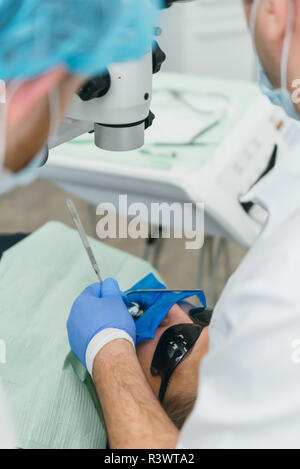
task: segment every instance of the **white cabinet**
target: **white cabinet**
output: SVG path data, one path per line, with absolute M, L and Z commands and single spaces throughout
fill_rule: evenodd
M 168 58 L 164 70 L 195 74 L 203 76 L 210 76 L 233 79 L 255 79 L 255 64 L 254 55 L 249 33 L 245 21 L 241 0 L 198 0 L 191 3 L 177 4 L 164 12 L 163 25 L 163 34 L 159 42 L 167 53 Z

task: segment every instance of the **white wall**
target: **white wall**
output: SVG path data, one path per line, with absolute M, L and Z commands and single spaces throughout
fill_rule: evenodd
M 163 34 L 159 41 L 162 47 L 167 53 L 168 58 L 163 70 L 197 74 L 203 76 L 213 76 L 222 78 L 245 79 L 252 80 L 255 76 L 255 66 L 253 50 L 250 38 L 244 18 L 241 0 L 197 0 L 191 3 L 177 4 L 164 12 L 163 27 Z

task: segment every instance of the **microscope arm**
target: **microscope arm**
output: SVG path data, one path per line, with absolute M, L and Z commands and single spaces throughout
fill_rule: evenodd
M 51 148 L 73 139 L 87 132 L 94 132 L 96 146 L 102 149 L 112 151 L 130 151 L 143 147 L 145 130 L 151 125 L 155 116 L 151 113 L 150 108 L 152 96 L 152 74 L 159 72 L 166 56 L 155 41 L 149 47 L 149 52 L 138 60 L 130 62 L 110 65 L 101 76 L 92 78 L 85 83 L 74 97 L 65 119 L 49 143 L 49 147 Z M 164 0 L 163 8 L 168 8 L 174 3 L 191 1 L 193 0 Z M 156 34 L 160 35 L 160 30 L 157 28 Z

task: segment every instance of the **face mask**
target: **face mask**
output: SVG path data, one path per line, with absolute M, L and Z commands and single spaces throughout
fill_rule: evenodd
M 48 147 L 46 144 L 31 161 L 26 168 L 16 173 L 14 173 L 2 167 L 0 171 L 0 196 L 7 193 L 11 191 L 17 187 L 28 185 L 32 183 L 38 176 L 39 172 L 39 168 L 44 165 L 48 158 Z
M 48 158 L 48 146 L 44 145 L 42 148 L 26 167 L 22 170 L 16 173 L 11 172 L 4 167 L 4 161 L 6 146 L 6 117 L 8 104 L 7 106 L 6 104 L 4 112 L 1 113 L 0 118 L 0 123 L 1 127 L 0 132 L 0 195 L 8 193 L 17 187 L 31 184 L 39 175 L 39 168 L 45 164 Z M 49 137 L 52 135 L 59 120 L 60 114 L 60 100 L 58 91 L 55 89 L 48 93 L 50 117 L 50 128 Z M 19 85 L 13 87 L 13 91 L 7 101 L 8 103 L 10 101 L 12 96 L 17 90 Z
M 250 26 L 257 58 L 258 80 L 259 86 L 264 95 L 268 97 L 272 104 L 282 107 L 289 117 L 296 120 L 300 120 L 300 118 L 292 101 L 291 93 L 289 91 L 287 87 L 287 82 L 288 62 L 295 15 L 295 7 L 293 1 L 289 0 L 289 9 L 288 26 L 283 45 L 281 64 L 281 88 L 275 89 L 268 78 L 256 51 L 255 42 L 256 19 L 260 0 L 254 0 L 251 15 L 251 22 Z

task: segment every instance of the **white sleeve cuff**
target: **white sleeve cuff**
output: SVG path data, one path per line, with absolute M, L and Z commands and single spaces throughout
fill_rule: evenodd
M 93 367 L 94 361 L 96 356 L 103 347 L 110 342 L 117 339 L 125 339 L 132 343 L 133 347 L 135 347 L 134 341 L 130 335 L 124 331 L 120 329 L 114 328 L 109 328 L 101 331 L 93 337 L 87 348 L 86 353 L 86 365 L 87 369 L 92 377 Z

